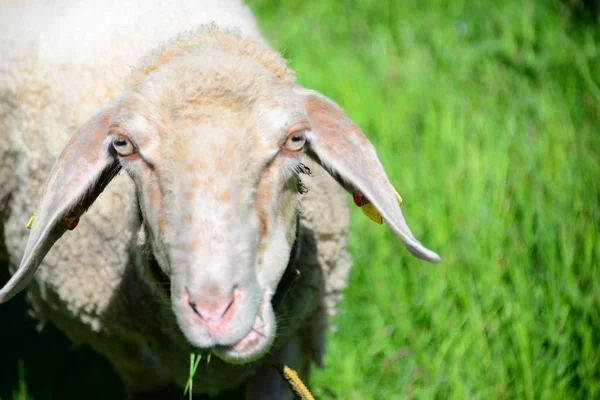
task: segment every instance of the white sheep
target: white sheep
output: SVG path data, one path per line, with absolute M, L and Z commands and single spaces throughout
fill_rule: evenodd
M 327 314 L 332 314 L 347 279 L 349 259 L 345 250 L 348 224 L 346 199 L 335 180 L 351 193 L 363 193 L 412 254 L 435 263 L 440 257 L 423 247 L 413 236 L 403 218 L 393 190 L 370 142 L 336 104 L 319 93 L 300 87 L 283 58 L 268 46 L 257 30 L 254 17 L 240 1 L 178 1 L 64 0 L 23 5 L 17 1 L 4 5 L 0 20 L 0 202 L 1 232 L 15 274 L 0 291 L 0 304 L 28 286 L 28 299 L 39 318 L 56 324 L 73 340 L 86 342 L 113 362 L 131 397 L 179 396 L 188 376 L 189 344 L 219 356 L 201 364 L 194 380 L 194 393 L 213 393 L 247 383 L 248 398 L 284 398 L 291 393 L 264 360 L 265 353 L 305 374 L 311 362 L 320 361 Z M 30 233 L 24 227 L 34 209 L 35 215 Z M 79 226 L 58 240 L 82 216 Z

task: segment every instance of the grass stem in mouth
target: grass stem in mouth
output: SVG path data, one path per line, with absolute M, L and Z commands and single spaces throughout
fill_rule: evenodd
M 194 352 L 190 352 L 190 367 L 188 380 L 185 387 L 184 392 L 184 396 L 189 392 L 189 396 L 190 400 L 192 399 L 193 382 L 193 378 L 195 374 L 203 354 L 200 353 L 196 355 Z

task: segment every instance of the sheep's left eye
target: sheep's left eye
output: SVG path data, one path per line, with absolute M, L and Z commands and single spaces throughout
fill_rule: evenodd
M 306 140 L 306 138 L 304 132 L 298 132 L 296 133 L 290 134 L 286 140 L 285 145 L 286 150 L 294 152 L 298 152 L 299 151 L 304 147 Z
M 135 150 L 133 145 L 131 141 L 127 137 L 119 135 L 114 137 L 112 141 L 112 145 L 119 155 L 123 156 L 127 156 L 133 154 Z

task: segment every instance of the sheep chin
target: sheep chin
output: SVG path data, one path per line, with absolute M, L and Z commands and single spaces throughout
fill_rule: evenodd
M 260 308 L 260 311 L 255 318 L 253 326 L 245 336 L 234 344 L 223 346 L 216 346 L 212 348 L 213 353 L 218 357 L 224 361 L 233 364 L 242 364 L 254 361 L 265 355 L 271 348 L 275 337 L 276 329 L 275 317 L 272 308 L 269 303 L 266 307 L 263 303 Z

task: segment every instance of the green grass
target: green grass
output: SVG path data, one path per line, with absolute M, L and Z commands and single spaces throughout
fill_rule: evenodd
M 32 397 L 28 395 L 27 390 L 27 386 L 25 380 L 25 371 L 24 362 L 21 360 L 19 360 L 18 369 L 18 385 L 17 389 L 13 391 L 12 396 L 12 400 L 32 400 Z
M 183 395 L 185 396 L 189 391 L 189 397 L 192 398 L 193 386 L 193 379 L 198 367 L 200 361 L 202 357 L 202 353 L 196 354 L 192 349 L 190 352 L 190 360 L 189 375 L 184 391 Z
M 372 223 L 354 207 L 350 247 L 355 264 L 334 332 L 329 333 L 324 370 L 315 370 L 308 385 L 319 399 L 466 398 L 599 398 L 600 390 L 600 20 L 591 18 L 585 25 L 558 2 L 503 0 L 493 2 L 450 0 L 420 1 L 346 0 L 342 2 L 287 0 L 278 5 L 270 1 L 249 1 L 271 43 L 288 57 L 301 83 L 324 93 L 340 104 L 373 141 L 393 183 L 404 199 L 403 211 L 416 236 L 442 256 L 443 263 L 430 266 L 411 257 L 387 228 Z M 21 393 L 17 381 L 9 389 Z M 37 366 L 26 362 L 26 372 Z

